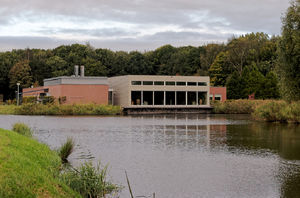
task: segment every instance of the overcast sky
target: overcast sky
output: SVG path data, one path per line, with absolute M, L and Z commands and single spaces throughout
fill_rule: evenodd
M 89 42 L 93 46 L 97 48 L 108 48 L 114 50 L 151 50 L 166 44 L 177 46 L 190 45 L 197 46 L 213 42 L 225 42 L 234 35 L 239 35 L 251 32 L 263 32 L 273 35 L 280 35 L 281 17 L 289 5 L 289 0 L 0 0 L 0 51 L 18 48 L 54 48 L 62 44 L 83 43 Z

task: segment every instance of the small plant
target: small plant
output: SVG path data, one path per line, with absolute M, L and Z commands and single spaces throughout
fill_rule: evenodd
M 66 142 L 62 145 L 58 152 L 59 155 L 61 159 L 64 163 L 68 162 L 67 158 L 68 158 L 71 153 L 73 152 L 75 143 L 74 144 L 74 140 L 72 138 L 68 138 Z
M 23 123 L 15 123 L 13 126 L 12 130 L 18 133 L 26 136 L 31 137 L 33 132 L 32 133 L 32 129 L 25 124 Z
M 82 195 L 82 197 L 91 198 L 103 197 L 107 194 L 109 194 L 113 192 L 118 192 L 116 191 L 120 188 L 118 186 L 106 181 L 107 171 L 107 166 L 104 166 L 102 169 L 99 162 L 96 168 L 89 162 L 88 164 L 87 162 L 80 166 L 78 170 L 74 168 L 71 168 L 65 171 L 61 176 L 63 182 Z

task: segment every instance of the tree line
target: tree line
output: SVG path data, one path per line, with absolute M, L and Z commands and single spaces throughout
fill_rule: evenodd
M 155 50 L 142 53 L 137 51 L 128 52 L 122 51 L 115 52 L 108 49 L 95 49 L 90 44 L 83 45 L 79 44 L 67 45 L 63 45 L 51 50 L 37 49 L 21 49 L 0 53 L 0 84 L 1 94 L 4 94 L 5 98 L 14 97 L 14 92 L 17 82 L 21 82 L 21 88 L 42 85 L 43 79 L 48 78 L 65 75 L 69 76 L 73 74 L 73 70 L 74 65 L 85 65 L 85 73 L 89 76 L 114 76 L 131 74 L 158 75 L 188 75 L 205 76 L 210 75 L 212 86 L 228 86 L 228 98 L 245 98 L 250 94 L 255 93 L 263 88 L 271 90 L 260 91 L 259 97 L 266 98 L 276 98 L 279 96 L 278 91 L 276 75 L 273 74 L 277 57 L 277 37 L 268 38 L 270 37 L 263 33 L 251 33 L 237 38 L 233 38 L 226 44 L 209 44 L 197 47 L 190 46 L 180 47 L 174 47 L 170 45 L 165 45 Z M 242 85 L 237 90 L 236 83 Z M 269 84 L 265 88 L 264 84 Z M 268 91 L 268 95 L 264 94 Z
M 284 96 L 300 100 L 300 68 L 299 59 L 300 55 L 299 6 L 299 0 L 294 0 L 283 18 L 282 36 L 273 36 L 260 32 L 230 38 L 226 44 L 213 43 L 197 47 L 192 46 L 176 47 L 169 45 L 165 45 L 154 50 L 145 52 L 133 51 L 129 52 L 121 51 L 114 51 L 107 49 L 96 49 L 89 44 L 84 45 L 80 44 L 63 45 L 53 49 L 19 49 L 0 53 L 0 94 L 4 94 L 4 99 L 15 97 L 16 83 L 21 82 L 21 89 L 32 85 L 38 86 L 43 84 L 43 79 L 59 76 L 68 76 L 73 75 L 74 65 L 85 65 L 85 75 L 90 76 L 114 76 L 131 74 L 136 75 L 177 75 L 210 76 L 212 86 L 226 86 L 229 99 L 247 98 L 251 94 L 255 93 L 255 98 L 265 99 L 274 98 Z

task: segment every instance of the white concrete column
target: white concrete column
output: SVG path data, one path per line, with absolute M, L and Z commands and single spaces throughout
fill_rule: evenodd
M 144 105 L 143 98 L 143 91 L 141 91 L 141 105 Z

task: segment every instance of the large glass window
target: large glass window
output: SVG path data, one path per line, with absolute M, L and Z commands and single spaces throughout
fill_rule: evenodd
M 177 91 L 179 92 L 176 92 L 176 105 L 186 105 L 186 92 L 181 91 Z
M 141 91 L 131 91 L 131 104 L 134 105 L 141 105 Z
M 197 86 L 197 82 L 187 82 L 187 85 L 190 86 Z
M 196 96 L 197 98 L 196 92 L 188 92 L 188 105 L 197 105 L 197 101 Z
M 153 91 L 143 91 L 143 105 L 153 105 Z
M 201 105 L 206 105 L 207 103 L 207 92 L 198 92 L 198 104 Z
M 176 82 L 176 85 L 179 86 L 186 86 L 186 82 Z
M 131 81 L 131 84 L 134 85 L 141 85 L 141 81 Z
M 153 85 L 153 81 L 143 81 L 143 85 Z
M 175 105 L 175 91 L 166 91 L 166 105 Z
M 162 91 L 155 91 L 154 94 L 154 104 L 157 105 L 164 105 L 164 92 Z
M 175 82 L 173 81 L 168 81 L 167 80 L 166 85 L 171 86 L 175 86 Z
M 198 82 L 198 86 L 207 86 L 207 83 L 205 82 Z
M 164 81 L 156 81 L 155 80 L 154 85 L 164 85 Z

